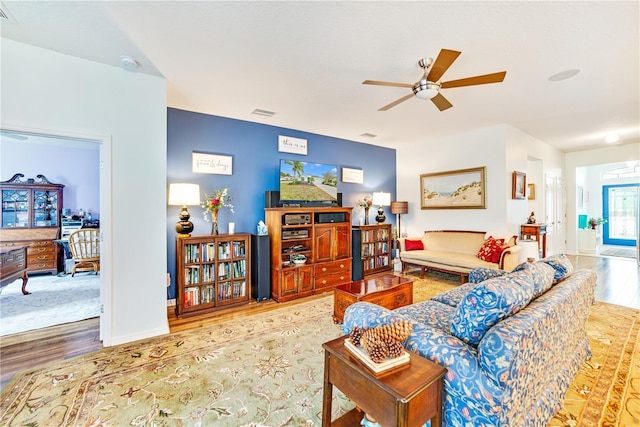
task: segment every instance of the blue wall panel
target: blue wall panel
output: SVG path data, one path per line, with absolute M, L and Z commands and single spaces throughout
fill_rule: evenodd
M 391 192 L 391 200 L 395 200 L 396 188 L 396 150 L 290 129 L 175 109 L 168 107 L 167 134 L 167 192 L 170 183 L 185 182 L 200 184 L 201 193 L 210 193 L 219 188 L 228 187 L 235 213 L 223 208 L 219 215 L 219 233 L 227 233 L 229 222 L 236 222 L 236 233 L 244 232 L 255 233 L 258 221 L 264 220 L 265 191 L 278 190 L 280 158 L 338 165 L 338 192 L 343 193 L 343 206 L 353 206 L 358 199 L 375 191 Z M 233 175 L 192 174 L 191 161 L 193 151 L 233 156 Z M 179 206 L 167 206 L 168 267 L 172 278 L 168 298 L 175 298 L 175 224 L 178 220 Z M 278 152 L 278 134 L 307 140 L 308 151 L 307 156 Z M 194 227 L 193 235 L 210 234 L 211 224 L 203 219 L 204 208 L 188 207 Z M 364 169 L 364 184 L 343 183 L 341 179 L 341 167 Z M 356 225 L 363 212 L 354 208 L 353 221 Z M 388 223 L 396 220 L 387 207 L 385 211 Z M 374 222 L 375 208 L 370 211 L 370 220 Z

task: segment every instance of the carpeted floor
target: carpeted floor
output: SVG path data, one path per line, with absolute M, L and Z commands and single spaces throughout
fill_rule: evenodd
M 100 310 L 100 289 L 99 276 L 89 272 L 81 272 L 72 277 L 68 275 L 62 277 L 46 275 L 29 277 L 26 289 L 32 294 L 23 295 L 21 291 L 22 280 L 17 280 L 3 288 L 0 294 L 0 336 L 18 333 L 27 331 L 86 319 L 99 316 Z
M 0 425 L 135 425 L 304 426 L 321 425 L 323 366 L 323 352 L 320 344 L 341 335 L 339 326 L 331 321 L 333 297 L 328 296 L 259 315 L 144 341 L 105 349 L 94 353 L 37 368 L 18 375 L 0 392 Z M 562 410 L 549 424 L 553 426 L 633 426 L 640 420 L 640 311 L 596 302 L 587 327 L 595 357 L 583 366 L 572 386 Z M 415 280 L 414 300 L 419 301 L 456 285 L 458 278 L 430 273 L 426 280 Z M 333 418 L 352 408 L 352 403 L 336 391 L 333 404 Z

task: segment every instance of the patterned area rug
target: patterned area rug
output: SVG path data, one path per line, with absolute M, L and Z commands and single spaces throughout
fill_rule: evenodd
M 608 248 L 601 251 L 599 255 L 611 256 L 631 258 L 636 258 L 636 247 L 618 247 L 616 248 Z
M 100 310 L 100 289 L 99 276 L 89 272 L 81 272 L 72 277 L 68 275 L 62 277 L 45 275 L 29 277 L 26 289 L 31 293 L 24 296 L 21 291 L 22 279 L 17 280 L 4 287 L 0 295 L 0 336 L 8 335 L 91 318 L 99 316 Z
M 258 315 L 136 343 L 109 348 L 72 359 L 43 366 L 18 375 L 0 392 L 0 425 L 153 425 L 172 426 L 176 425 L 275 426 L 321 426 L 323 367 L 323 352 L 320 344 L 341 335 L 340 328 L 331 321 L 333 297 L 328 296 Z M 640 360 L 638 344 L 640 337 L 640 311 L 599 303 L 593 307 L 588 329 L 595 357 L 583 366 L 568 395 L 562 410 L 550 425 L 555 426 L 633 426 L 640 420 Z M 459 277 L 428 272 L 427 279 L 414 282 L 414 301 L 420 301 L 456 285 Z M 334 419 L 354 406 L 340 393 L 336 391 L 332 407 Z

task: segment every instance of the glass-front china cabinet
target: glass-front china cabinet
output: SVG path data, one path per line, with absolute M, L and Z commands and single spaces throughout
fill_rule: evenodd
M 63 185 L 50 182 L 44 175 L 39 175 L 35 178 L 24 179 L 24 174 L 15 174 L 12 178 L 6 181 L 0 182 L 2 198 L 0 241 L 1 247 L 8 247 L 18 245 L 28 245 L 28 272 L 49 272 L 55 274 L 62 270 L 61 265 L 63 261 L 60 255 L 60 246 L 54 242 L 60 236 L 61 211 L 63 200 Z

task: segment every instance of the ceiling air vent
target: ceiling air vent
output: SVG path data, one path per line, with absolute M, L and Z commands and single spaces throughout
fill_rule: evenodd
M 256 109 L 251 113 L 253 114 L 260 115 L 264 116 L 271 117 L 276 113 L 271 111 L 260 109 Z

